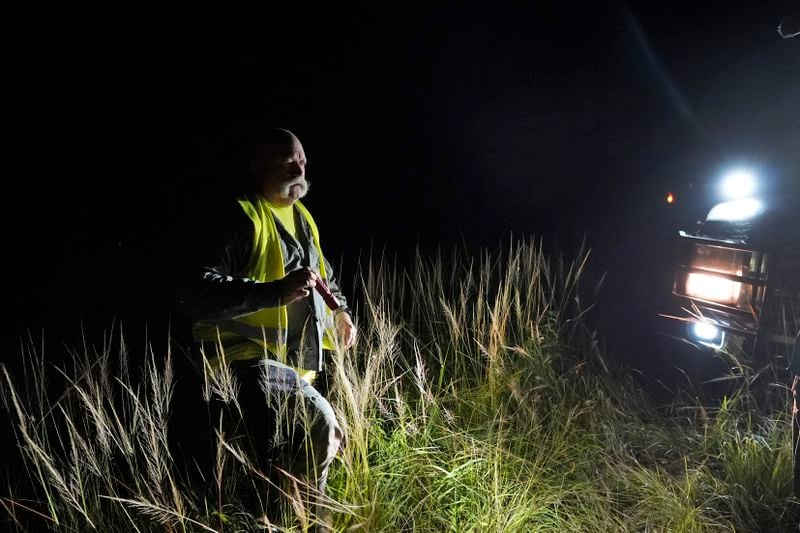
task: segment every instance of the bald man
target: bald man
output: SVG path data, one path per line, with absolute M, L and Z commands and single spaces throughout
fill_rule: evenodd
M 330 263 L 324 257 L 320 242 L 320 233 L 312 216 L 300 201 L 310 190 L 305 172 L 307 160 L 302 144 L 292 132 L 284 129 L 270 130 L 254 144 L 249 164 L 252 188 L 220 210 L 229 210 L 208 236 L 201 268 L 179 295 L 179 306 L 191 317 L 193 339 L 207 359 L 210 374 L 229 368 L 239 384 L 238 403 L 242 406 L 245 441 L 260 468 L 267 471 L 285 470 L 310 485 L 309 498 L 323 516 L 320 497 L 324 495 L 329 466 L 339 448 L 342 433 L 330 404 L 313 385 L 322 368 L 326 351 L 353 346 L 357 332 L 345 297 L 341 294 Z M 235 410 L 220 411 L 222 418 L 237 418 Z M 330 290 L 326 304 L 323 286 Z

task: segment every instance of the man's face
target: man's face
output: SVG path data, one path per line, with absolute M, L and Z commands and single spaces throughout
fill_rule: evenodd
M 286 145 L 264 150 L 257 161 L 255 167 L 262 195 L 274 204 L 283 207 L 291 205 L 299 199 L 304 197 L 308 191 L 309 185 L 305 178 L 306 159 L 302 145 L 296 137 L 291 142 L 287 142 Z

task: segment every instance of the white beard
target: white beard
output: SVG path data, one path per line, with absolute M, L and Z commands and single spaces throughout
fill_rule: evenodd
M 288 201 L 292 201 L 300 199 L 306 196 L 310 188 L 310 184 L 304 179 L 285 184 L 280 186 L 279 193 L 279 197 Z

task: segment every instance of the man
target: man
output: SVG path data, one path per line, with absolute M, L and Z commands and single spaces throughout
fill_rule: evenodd
M 310 189 L 305 174 L 307 160 L 299 139 L 287 129 L 273 129 L 254 143 L 249 168 L 253 189 L 229 204 L 233 211 L 216 224 L 202 268 L 179 294 L 179 306 L 191 317 L 193 339 L 208 360 L 210 373 L 229 368 L 239 385 L 237 400 L 256 465 L 268 473 L 275 465 L 310 485 L 310 499 L 317 502 L 324 493 L 328 470 L 343 437 L 330 404 L 312 384 L 323 367 L 325 350 L 334 349 L 337 338 L 343 347 L 350 348 L 356 340 L 356 331 L 346 300 L 338 289 L 331 266 L 323 256 L 317 225 L 300 200 Z M 332 311 L 315 288 L 318 283 L 327 285 L 340 306 Z M 221 412 L 223 417 L 236 418 L 235 409 Z

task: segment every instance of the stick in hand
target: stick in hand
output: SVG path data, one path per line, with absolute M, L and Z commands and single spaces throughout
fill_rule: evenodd
M 338 300 L 332 293 L 325 282 L 323 281 L 321 277 L 318 277 L 315 284 L 316 289 L 322 297 L 325 302 L 330 310 L 334 311 L 340 308 L 342 306 Z

